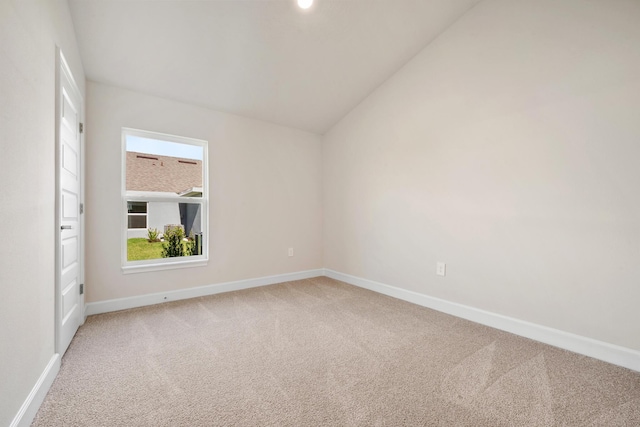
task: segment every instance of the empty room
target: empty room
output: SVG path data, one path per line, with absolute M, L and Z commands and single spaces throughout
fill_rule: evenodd
M 640 0 L 0 0 L 0 235 L 3 247 L 0 263 L 0 426 L 640 426 Z

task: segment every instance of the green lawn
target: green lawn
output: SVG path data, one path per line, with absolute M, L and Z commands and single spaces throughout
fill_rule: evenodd
M 127 244 L 127 257 L 128 261 L 142 260 L 162 258 L 163 242 L 156 242 L 152 243 L 148 242 L 146 238 L 129 238 Z
M 155 242 L 151 243 L 145 238 L 129 238 L 127 244 L 127 260 L 130 261 L 154 259 L 162 258 L 163 242 Z M 184 247 L 186 248 L 187 243 L 183 242 Z

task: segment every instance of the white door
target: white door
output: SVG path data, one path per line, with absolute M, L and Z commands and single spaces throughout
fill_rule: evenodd
M 63 356 L 78 328 L 83 321 L 83 295 L 80 295 L 83 272 L 83 249 L 80 204 L 82 200 L 82 159 L 81 128 L 82 99 L 68 66 L 59 50 L 59 75 L 57 125 L 57 223 L 59 236 L 57 244 L 56 268 L 57 272 L 56 295 L 56 352 Z

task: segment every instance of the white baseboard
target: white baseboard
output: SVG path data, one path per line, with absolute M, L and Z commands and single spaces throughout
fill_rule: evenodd
M 437 298 L 400 288 L 327 269 L 312 270 L 216 284 L 193 288 L 90 303 L 85 304 L 85 315 L 92 315 L 162 303 L 269 285 L 288 281 L 305 279 L 323 275 L 360 287 L 449 314 L 511 333 L 637 371 L 640 371 L 640 351 L 635 350 L 506 316 Z
M 396 298 L 498 329 L 577 353 L 640 372 L 640 352 L 635 350 L 551 328 L 452 302 L 369 280 L 334 271 L 329 269 L 325 269 L 325 276 Z
M 125 298 L 108 300 L 85 304 L 85 316 L 116 311 L 174 301 L 205 296 L 280 283 L 289 281 L 305 279 L 324 275 L 324 269 L 311 270 L 243 280 L 221 283 L 186 289 L 150 294 Z
M 11 423 L 9 427 L 22 427 L 30 426 L 35 416 L 60 369 L 61 363 L 60 355 L 56 352 L 52 357 L 29 394 L 18 412 Z

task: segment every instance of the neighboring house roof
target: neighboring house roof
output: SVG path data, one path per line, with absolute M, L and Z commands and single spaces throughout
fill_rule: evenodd
M 194 188 L 200 188 L 200 195 L 202 184 L 202 161 L 198 160 L 157 155 L 126 151 L 126 191 L 135 191 L 169 192 L 179 194 L 187 192 L 191 193 Z

